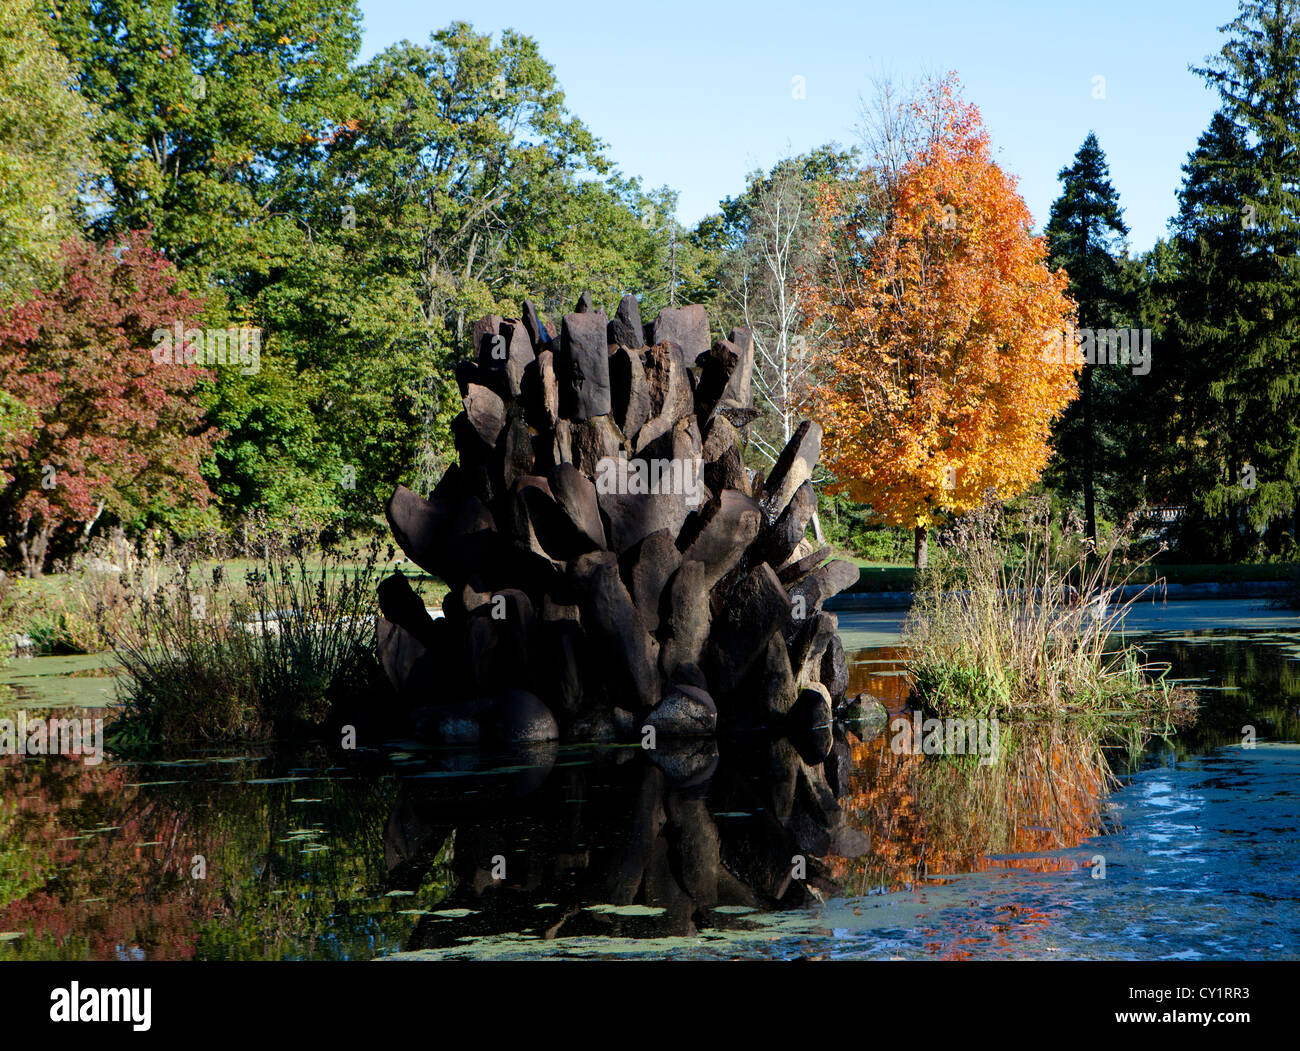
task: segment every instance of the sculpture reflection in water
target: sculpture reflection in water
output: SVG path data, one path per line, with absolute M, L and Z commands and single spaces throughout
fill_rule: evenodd
M 583 936 L 688 937 L 706 929 L 744 925 L 746 912 L 800 907 L 840 892 L 828 859 L 858 856 L 869 849 L 867 837 L 847 824 L 839 799 L 848 788 L 827 756 L 829 741 L 705 739 L 670 742 L 652 750 L 624 747 L 598 749 L 592 763 L 555 764 L 556 745 L 530 745 L 529 762 L 498 778 L 475 779 L 481 791 L 471 796 L 446 779 L 407 779 L 388 822 L 384 848 L 393 888 L 414 891 L 448 865 L 454 888 L 439 910 L 473 910 L 449 923 L 444 916 L 425 916 L 412 935 L 411 948 L 437 948 L 470 938 L 509 933 L 546 939 Z

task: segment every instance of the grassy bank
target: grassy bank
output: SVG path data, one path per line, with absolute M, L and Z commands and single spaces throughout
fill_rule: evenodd
M 7 575 L 0 583 L 0 659 L 12 652 L 12 636 L 30 638 L 32 655 L 57 655 L 109 653 L 118 641 L 140 641 L 131 636 L 136 618 L 130 615 L 128 597 L 152 598 L 163 585 L 175 586 L 182 562 L 186 564 L 190 588 L 197 588 L 204 579 L 221 578 L 227 599 L 251 599 L 247 583 L 263 570 L 276 545 L 284 539 L 264 542 L 243 534 L 214 536 L 161 549 L 117 539 L 98 541 L 69 566 L 34 579 Z M 386 574 L 399 566 L 429 607 L 439 608 L 447 587 L 385 547 L 380 562 Z M 301 552 L 305 567 L 314 574 L 324 572 L 328 577 L 357 571 L 365 561 L 324 553 L 316 537 L 311 537 Z

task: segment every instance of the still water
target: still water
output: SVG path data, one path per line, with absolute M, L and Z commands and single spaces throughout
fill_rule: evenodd
M 0 959 L 415 959 L 536 957 L 1269 959 L 1300 958 L 1300 633 L 1273 629 L 1150 633 L 1140 638 L 1149 655 L 1202 690 L 1203 714 L 1196 728 L 1133 753 L 1062 726 L 1016 727 L 1003 760 L 983 769 L 967 759 L 898 754 L 860 725 L 840 729 L 830 761 L 811 765 L 785 740 L 701 741 L 648 754 L 637 747 L 552 746 L 503 756 L 393 742 L 347 759 L 328 751 L 197 753 L 152 763 L 9 756 L 0 759 Z M 897 707 L 903 703 L 897 650 L 877 646 L 852 652 L 853 691 L 867 689 Z M 1257 747 L 1241 747 L 1246 726 L 1254 727 Z

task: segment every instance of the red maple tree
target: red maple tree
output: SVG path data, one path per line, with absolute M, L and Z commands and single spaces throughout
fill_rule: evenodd
M 60 284 L 0 313 L 0 389 L 8 398 L 7 426 L 0 431 L 0 525 L 8 558 L 18 553 L 28 576 L 41 573 L 57 535 L 83 539 L 104 514 L 139 527 L 188 506 L 205 507 L 210 494 L 201 469 L 220 433 L 207 424 L 195 389 L 210 373 L 193 365 L 156 363 L 153 359 L 154 331 L 200 316 L 204 303 L 178 287 L 175 266 L 150 246 L 148 231 L 137 231 L 103 247 L 72 240 L 64 246 L 64 272 Z

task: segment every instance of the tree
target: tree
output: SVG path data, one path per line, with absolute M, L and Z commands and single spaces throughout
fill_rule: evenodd
M 1030 234 L 1030 215 L 1014 183 L 991 159 L 989 141 L 975 106 L 961 101 L 954 74 L 910 103 L 920 143 L 901 159 L 878 153 L 852 198 L 841 187 L 822 190 L 823 247 L 831 254 L 827 278 L 808 290 L 808 315 L 826 319 L 830 328 L 809 405 L 825 422 L 825 449 L 839 488 L 868 503 L 883 520 L 915 529 L 915 563 L 926 564 L 928 531 L 940 515 L 979 506 L 990 490 L 1002 497 L 1015 496 L 1037 477 L 1049 455 L 1048 438 L 1052 421 L 1076 394 L 1076 363 L 1048 360 L 1044 342 L 1071 322 L 1074 309 L 1064 293 L 1066 278 L 1048 269 L 1044 241 Z M 889 204 L 879 225 L 862 201 L 876 196 Z
M 1078 305 L 1078 325 L 1091 330 L 1128 329 L 1132 305 L 1121 291 L 1124 243 L 1129 231 L 1123 219 L 1118 196 L 1111 183 L 1107 161 L 1094 133 L 1089 132 L 1072 163 L 1057 174 L 1062 184 L 1062 195 L 1053 203 L 1045 230 L 1051 266 L 1064 269 L 1069 275 L 1069 295 Z M 1084 362 L 1079 380 L 1080 398 L 1066 409 L 1055 430 L 1059 485 L 1070 492 L 1082 492 L 1086 535 L 1096 542 L 1096 476 L 1099 462 L 1111 470 L 1123 448 L 1118 407 L 1129 380 L 1117 368 Z
M 97 163 L 91 140 L 93 110 L 75 90 L 71 65 L 59 52 L 47 30 L 48 21 L 35 0 L 7 0 L 0 8 L 0 309 L 26 297 L 57 273 L 63 243 L 80 231 L 85 200 L 91 200 Z
M 338 119 L 349 64 L 360 45 L 359 13 L 354 0 L 188 0 L 184 3 L 155 3 L 150 0 L 61 0 L 53 5 L 52 32 L 79 72 L 79 90 L 102 112 L 94 138 L 107 178 L 108 206 L 93 227 L 98 237 L 151 227 L 156 245 L 177 265 L 230 289 L 234 298 L 252 289 L 307 239 L 294 195 L 298 176 L 318 153 L 321 141 Z
M 1277 554 L 1300 532 L 1300 362 L 1294 349 L 1300 344 L 1300 89 L 1300 3 L 1295 0 L 1241 0 L 1238 18 L 1221 29 L 1229 39 L 1204 67 L 1196 69 L 1220 94 L 1223 109 L 1189 165 L 1179 219 L 1183 261 L 1182 332 L 1188 347 L 1214 355 L 1203 364 L 1202 439 L 1216 456 L 1214 481 L 1195 499 L 1203 515 L 1228 523 L 1231 549 L 1239 556 L 1256 543 Z M 1194 270 L 1210 253 L 1226 281 L 1218 292 L 1210 287 L 1211 276 Z M 1197 298 L 1212 295 L 1223 309 L 1217 317 L 1204 311 Z M 1232 239 L 1238 239 L 1239 260 L 1231 261 Z
M 404 42 L 385 50 L 356 71 L 352 114 L 330 139 L 310 209 L 319 238 L 336 252 L 339 280 L 329 281 L 330 296 L 318 300 L 312 283 L 298 287 L 295 302 L 320 319 L 310 331 L 333 331 L 351 350 L 346 356 L 352 364 L 392 362 L 399 371 L 387 388 L 401 390 L 401 411 L 413 441 L 385 461 L 371 460 L 370 476 L 391 487 L 395 474 L 414 471 L 417 486 L 439 477 L 449 442 L 448 422 L 460 408 L 453 379 L 454 361 L 468 353 L 470 323 L 481 315 L 516 311 L 521 298 L 533 298 L 553 325 L 585 289 L 600 303 L 613 304 L 658 267 L 673 202 L 663 194 L 649 195 L 615 173 L 595 136 L 567 111 L 553 71 L 529 36 L 505 30 L 498 44 L 460 21 L 432 35 L 429 47 Z M 304 330 L 301 354 L 317 360 L 320 344 Z M 344 405 L 351 383 L 336 388 L 335 405 Z
M 716 275 L 715 313 L 722 318 L 734 318 L 750 330 L 754 340 L 755 360 L 754 382 L 759 406 L 767 411 L 746 430 L 747 437 L 768 468 L 792 436 L 806 398 L 815 347 L 824 333 L 822 324 L 809 325 L 802 308 L 807 279 L 821 265 L 816 242 L 817 192 L 821 186 L 852 177 L 854 154 L 831 144 L 803 156 L 781 160 L 768 172 L 751 173 L 745 193 L 722 201 L 716 241 L 724 254 Z
M 171 328 L 174 317 L 195 316 L 203 304 L 177 288 L 176 268 L 150 247 L 146 233 L 136 233 L 100 248 L 73 241 L 65 247 L 65 275 L 57 286 L 0 314 L 0 381 L 6 394 L 21 405 L 36 426 L 3 434 L 0 461 L 8 481 L 0 495 L 0 530 L 20 555 L 27 575 L 40 574 L 59 539 L 69 548 L 83 541 L 103 516 L 139 529 L 154 523 L 177 525 L 193 519 L 207 505 L 208 491 L 203 475 L 217 433 L 206 422 L 194 390 L 208 374 L 201 367 L 155 361 L 156 330 Z

